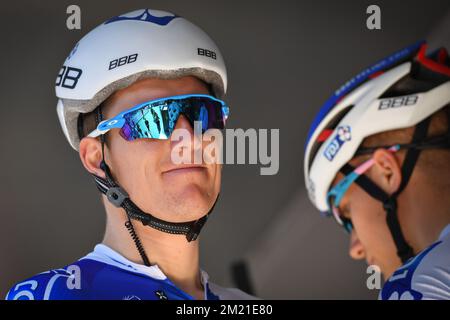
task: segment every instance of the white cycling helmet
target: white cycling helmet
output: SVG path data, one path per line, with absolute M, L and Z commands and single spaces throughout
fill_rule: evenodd
M 71 146 L 77 151 L 80 140 L 77 125 L 79 114 L 91 112 L 115 91 L 126 87 L 143 78 L 171 79 L 186 76 L 195 76 L 210 85 L 215 96 L 221 99 L 225 95 L 227 87 L 227 75 L 224 60 L 217 46 L 205 32 L 195 25 L 183 18 L 168 12 L 145 9 L 141 9 L 109 19 L 85 35 L 75 46 L 66 59 L 56 79 L 57 112 L 63 130 Z
M 349 173 L 348 169 L 343 170 L 347 164 L 361 149 L 361 144 L 366 137 L 382 132 L 415 126 L 419 127 L 429 117 L 450 103 L 450 64 L 446 51 L 442 48 L 427 56 L 425 42 L 421 41 L 396 53 L 368 68 L 339 88 L 325 104 L 315 119 L 308 134 L 304 160 L 304 177 L 310 199 L 318 210 L 329 216 L 332 211 L 328 202 L 328 192 L 338 172 Z M 387 195 L 364 177 L 365 182 L 359 184 L 373 197 L 383 202 L 386 211 L 392 213 L 388 215 L 388 223 L 397 246 L 399 256 L 405 261 L 412 253 L 403 237 L 397 218 L 395 199 L 400 190 L 394 195 Z M 419 153 L 418 147 L 413 146 L 410 157 L 405 158 L 401 190 L 406 185 Z M 427 123 L 419 130 L 421 137 L 415 133 L 412 143 L 425 139 L 428 126 Z M 448 147 L 450 138 L 443 143 Z

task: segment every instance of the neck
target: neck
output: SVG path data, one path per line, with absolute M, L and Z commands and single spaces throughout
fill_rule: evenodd
M 422 188 L 411 188 L 403 201 L 403 211 L 408 213 L 401 215 L 405 218 L 401 221 L 407 240 L 413 248 L 415 253 L 420 252 L 438 240 L 439 236 L 442 231 L 450 222 L 450 195 L 448 189 L 429 185 Z
M 138 236 L 152 265 L 156 264 L 169 279 L 179 288 L 185 292 L 198 299 L 204 299 L 203 288 L 200 278 L 199 255 L 199 245 L 198 240 L 190 242 L 187 241 L 184 235 L 173 235 L 159 231 L 147 226 L 143 226 L 141 222 L 131 220 Z M 119 253 L 127 259 L 136 263 L 143 264 L 143 260 L 137 250 L 134 242 L 124 224 L 128 220 L 125 211 L 121 208 L 114 207 L 109 202 L 104 200 L 107 213 L 107 221 L 105 234 L 103 243 Z

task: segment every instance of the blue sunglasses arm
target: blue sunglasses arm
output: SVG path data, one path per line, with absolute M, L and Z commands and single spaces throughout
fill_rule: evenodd
M 359 176 L 359 174 L 355 172 L 352 172 L 347 176 L 343 178 L 343 180 L 339 182 L 336 186 L 332 188 L 328 194 L 328 197 L 335 196 L 335 205 L 339 205 L 344 195 L 350 186 Z
M 111 129 L 116 128 L 122 128 L 125 122 L 125 118 L 119 118 L 115 117 L 115 118 L 110 119 L 100 122 L 96 129 L 89 134 L 88 137 L 97 137 L 106 133 Z

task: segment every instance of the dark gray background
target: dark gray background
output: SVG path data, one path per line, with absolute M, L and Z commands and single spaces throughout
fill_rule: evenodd
M 0 83 L 1 93 L 0 120 L 0 192 L 2 220 L 0 238 L 0 297 L 15 282 L 47 269 L 64 266 L 87 253 L 102 239 L 105 216 L 94 185 L 60 130 L 55 110 L 54 81 L 60 66 L 76 41 L 89 30 L 109 17 L 144 7 L 175 12 L 197 24 L 209 33 L 222 50 L 229 71 L 229 91 L 226 99 L 233 111 L 228 127 L 249 128 L 280 128 L 280 170 L 277 176 L 260 176 L 257 165 L 229 165 L 224 167 L 221 199 L 202 236 L 202 265 L 216 283 L 233 286 L 229 265 L 240 258 L 248 261 L 251 278 L 257 293 L 265 298 L 375 298 L 379 292 L 366 289 L 366 263 L 352 261 L 348 255 L 348 237 L 329 220 L 322 219 L 305 197 L 302 168 L 304 143 L 309 124 L 321 105 L 335 88 L 368 65 L 398 49 L 425 37 L 441 16 L 450 6 L 448 0 L 410 1 L 376 1 L 382 10 L 382 31 L 366 30 L 366 8 L 373 1 L 185 1 L 65 1 L 43 2 L 18 0 L 0 3 Z M 82 11 L 82 30 L 72 32 L 65 27 L 66 9 L 69 4 L 78 4 Z

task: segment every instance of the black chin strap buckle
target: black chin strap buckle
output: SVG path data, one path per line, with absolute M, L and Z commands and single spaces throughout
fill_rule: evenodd
M 126 191 L 119 187 L 110 187 L 106 192 L 106 196 L 110 203 L 112 203 L 116 208 L 122 207 L 123 202 L 130 196 L 126 193 Z

